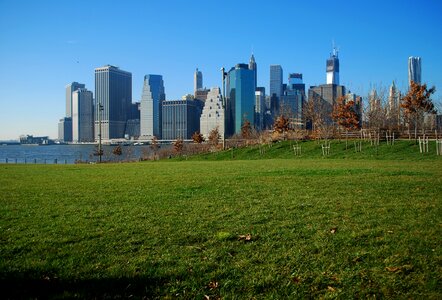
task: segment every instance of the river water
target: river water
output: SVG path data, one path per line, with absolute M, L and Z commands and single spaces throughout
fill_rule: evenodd
M 85 163 L 98 161 L 98 156 L 93 155 L 96 150 L 96 145 L 49 145 L 45 146 L 29 145 L 0 145 L 0 163 L 10 163 L 31 164 L 35 163 L 40 164 L 73 164 L 77 162 L 85 162 Z M 151 150 L 148 145 L 132 146 L 122 146 L 122 155 L 118 156 L 111 153 L 115 146 L 108 146 L 104 145 L 102 160 L 105 161 L 136 161 L 141 159 L 139 158 L 149 158 L 151 154 Z M 170 147 L 170 145 L 162 145 L 161 148 L 165 148 Z

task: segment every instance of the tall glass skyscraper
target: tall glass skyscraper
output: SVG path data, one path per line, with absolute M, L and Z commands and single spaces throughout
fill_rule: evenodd
M 279 65 L 270 65 L 270 88 L 269 95 L 271 96 L 275 95 L 276 97 L 280 98 L 283 93 L 283 71 L 281 66 Z
M 408 69 L 409 85 L 411 85 L 411 81 L 421 84 L 421 58 L 419 57 L 409 57 L 408 60 Z
M 241 128 L 245 120 L 249 121 L 253 128 L 254 124 L 255 86 L 255 79 L 254 70 L 251 70 L 247 64 L 238 64 L 228 72 L 227 88 L 228 104 L 227 102 L 230 118 L 228 121 L 228 134 L 236 134 L 241 132 Z
M 288 79 L 288 84 L 283 96 L 281 97 L 280 108 L 280 112 L 284 115 L 289 118 L 291 126 L 296 126 L 298 127 L 302 125 L 302 111 L 305 100 L 305 85 L 303 82 L 303 77 L 301 73 L 290 73 Z
M 203 77 L 202 72 L 197 69 L 199 68 L 197 68 L 194 74 L 194 95 L 196 96 L 197 91 L 203 88 Z
M 161 106 L 161 102 L 165 100 L 165 95 L 164 84 L 163 79 L 161 75 L 145 75 L 140 106 L 140 135 L 147 137 L 154 137 L 161 138 L 162 134 Z
M 76 90 L 73 94 L 72 101 L 72 132 L 73 142 L 94 142 L 94 123 L 93 100 L 93 96 L 92 92 L 84 88 Z
M 335 47 L 334 49 L 333 47 L 333 54 L 331 54 L 329 59 L 327 59 L 326 66 L 326 83 L 328 84 L 332 84 L 339 85 L 339 65 L 338 52 Z
M 109 65 L 106 66 L 95 69 L 95 108 L 95 138 L 98 139 L 99 127 L 99 113 L 101 113 L 101 130 L 103 139 L 124 138 L 126 122 L 128 118 L 132 100 L 132 73 L 121 70 L 117 67 Z M 102 110 L 98 109 L 101 104 Z
M 254 109 L 255 111 L 255 117 L 254 121 L 255 123 L 255 127 L 258 131 L 264 129 L 264 124 L 265 104 L 265 88 L 263 87 L 256 87 L 255 92 L 255 105 Z

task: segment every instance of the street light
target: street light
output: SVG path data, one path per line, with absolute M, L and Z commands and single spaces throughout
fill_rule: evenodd
M 100 102 L 99 105 L 98 115 L 99 123 L 99 135 L 98 133 L 99 141 L 98 150 L 99 160 L 100 164 L 102 161 L 102 156 L 103 152 L 102 147 L 102 130 L 101 117 L 101 113 L 104 109 L 102 104 Z
M 223 88 L 222 93 L 222 98 L 223 116 L 224 116 L 223 123 L 223 136 L 222 138 L 223 150 L 225 150 L 225 144 L 226 126 L 226 121 L 225 123 L 226 117 L 226 98 L 225 93 L 226 95 L 225 83 L 225 79 L 227 74 L 224 67 L 221 68 L 222 76 L 222 84 Z

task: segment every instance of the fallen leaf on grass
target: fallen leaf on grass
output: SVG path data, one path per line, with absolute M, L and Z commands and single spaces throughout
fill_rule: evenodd
M 211 281 L 208 285 L 208 286 L 210 289 L 211 290 L 218 288 L 218 284 L 219 286 L 218 282 L 214 281 Z
M 336 291 L 336 289 L 331 286 L 328 286 L 327 289 L 332 292 Z
M 390 272 L 396 273 L 397 272 L 401 272 L 408 273 L 413 271 L 413 266 L 411 265 L 402 265 L 404 266 L 394 267 L 386 267 L 386 270 Z
M 292 276 L 292 281 L 297 284 L 299 284 L 301 280 L 300 277 L 294 276 L 293 278 Z
M 244 235 L 240 235 L 238 236 L 238 240 L 251 241 L 252 237 L 251 238 L 251 234 L 248 234 Z

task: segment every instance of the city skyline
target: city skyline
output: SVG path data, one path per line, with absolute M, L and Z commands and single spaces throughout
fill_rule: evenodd
M 132 73 L 132 102 L 140 101 L 144 74 L 162 74 L 167 100 L 175 100 L 193 91 L 193 75 L 196 67 L 204 74 L 204 87 L 221 87 L 221 67 L 229 68 L 239 63 L 247 63 L 252 53 L 258 64 L 257 85 L 269 89 L 269 65 L 281 65 L 284 72 L 283 81 L 287 82 L 288 73 L 302 73 L 306 87 L 325 84 L 326 78 L 324 63 L 332 51 L 332 39 L 339 46 L 340 72 L 340 83 L 349 90 L 365 98 L 373 86 L 388 88 L 393 79 L 401 92 L 408 88 L 408 56 L 422 57 L 422 82 L 435 87 L 438 91 L 433 100 L 440 101 L 442 82 L 442 59 L 437 52 L 442 46 L 440 14 L 442 10 L 441 2 L 430 1 L 404 1 L 374 2 L 350 5 L 343 1 L 332 2 L 319 1 L 309 4 L 284 1 L 279 4 L 227 1 L 225 6 L 197 1 L 190 3 L 148 3 L 133 1 L 130 5 L 121 3 L 110 6 L 104 1 L 88 2 L 79 0 L 78 5 L 89 12 L 81 15 L 76 22 L 65 22 L 68 3 L 46 2 L 19 4 L 12 1 L 1 1 L 0 6 L 0 44 L 0 62 L 2 66 L 0 73 L 0 140 L 17 139 L 20 134 L 49 135 L 52 139 L 57 137 L 57 122 L 65 113 L 65 85 L 71 82 L 83 82 L 89 90 L 94 91 L 94 69 L 107 64 L 115 65 Z M 186 21 L 193 14 L 199 15 L 195 22 Z M 238 18 L 235 12 L 249 12 Z M 330 15 L 337 16 L 330 26 Z M 123 22 L 108 21 L 122 17 Z M 257 21 L 271 18 L 272 22 Z M 24 80 L 23 69 L 29 76 Z M 292 38 L 290 32 L 297 32 Z

